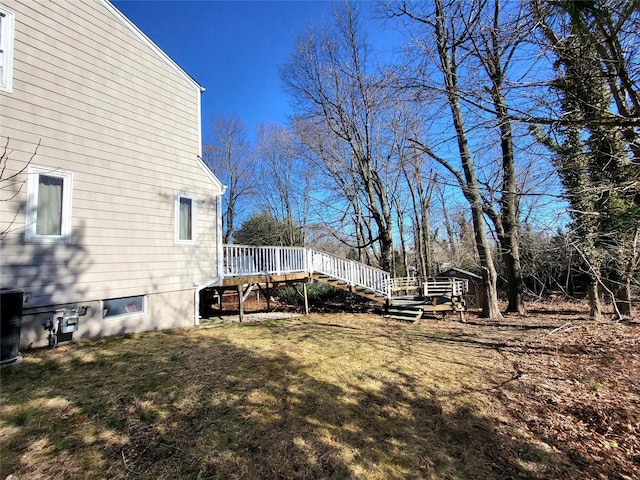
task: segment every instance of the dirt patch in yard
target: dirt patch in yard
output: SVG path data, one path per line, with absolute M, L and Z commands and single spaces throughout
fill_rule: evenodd
M 640 319 L 624 323 L 589 321 L 582 305 L 532 305 L 528 317 L 510 316 L 492 322 L 470 314 L 464 324 L 451 319 L 427 319 L 407 324 L 368 314 L 318 314 L 281 320 L 272 319 L 222 325 L 218 328 L 162 331 L 75 343 L 53 350 L 26 351 L 21 367 L 1 370 L 0 411 L 0 478 L 167 478 L 271 479 L 275 478 L 436 479 L 640 479 Z

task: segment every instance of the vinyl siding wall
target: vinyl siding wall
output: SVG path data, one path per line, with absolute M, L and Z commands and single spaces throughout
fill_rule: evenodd
M 73 173 L 72 210 L 72 237 L 69 243 L 24 243 L 24 230 L 27 189 L 25 173 L 19 176 L 14 186 L 15 199 L 5 191 L 0 206 L 0 232 L 9 231 L 2 243 L 0 286 L 25 289 L 34 297 L 25 307 L 33 310 L 60 304 L 89 302 L 118 297 L 188 291 L 182 299 L 191 298 L 190 308 L 178 319 L 173 311 L 174 324 L 193 323 L 193 288 L 216 277 L 216 195 L 220 194 L 219 184 L 211 181 L 196 160 L 200 152 L 200 87 L 143 41 L 104 4 L 96 0 L 68 1 L 3 0 L 3 5 L 15 14 L 13 92 L 0 92 L 0 143 L 9 140 L 10 161 L 4 178 L 20 169 L 38 149 L 31 164 Z M 175 222 L 174 197 L 179 192 L 196 197 L 197 245 L 176 245 L 174 241 Z M 152 326 L 167 323 L 160 318 L 154 318 Z M 91 313 L 92 321 L 99 321 L 99 312 Z M 131 327 L 141 329 L 139 316 Z

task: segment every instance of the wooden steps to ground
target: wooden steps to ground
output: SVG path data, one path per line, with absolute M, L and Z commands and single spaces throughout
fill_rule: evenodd
M 401 320 L 414 322 L 422 318 L 425 313 L 430 314 L 440 313 L 444 316 L 447 312 L 457 312 L 463 321 L 465 306 L 462 294 L 456 296 L 457 288 L 461 291 L 462 286 L 450 281 L 444 282 L 428 282 L 424 284 L 424 288 L 418 288 L 418 294 L 388 298 L 384 295 L 369 288 L 352 284 L 342 279 L 335 278 L 330 275 L 317 273 L 311 276 L 318 281 L 357 295 L 362 296 L 383 304 L 387 304 L 386 317 Z M 400 284 L 401 290 L 407 290 L 410 285 Z M 410 286 L 415 289 L 414 285 Z
M 424 301 L 412 299 L 405 299 L 398 298 L 393 299 L 387 310 L 386 317 L 399 320 L 415 322 L 421 318 L 424 312 Z
M 464 301 L 458 298 L 436 297 L 427 298 L 415 296 L 406 296 L 404 297 L 395 297 L 390 300 L 385 317 L 401 320 L 414 322 L 421 319 L 425 315 L 442 314 L 443 318 L 448 313 L 458 313 L 460 321 L 464 322 L 464 314 L 465 308 Z

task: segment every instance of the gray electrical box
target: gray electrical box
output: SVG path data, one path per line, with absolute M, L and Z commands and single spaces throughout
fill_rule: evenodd
M 66 334 L 71 333 L 78 330 L 78 317 L 79 317 L 77 308 L 72 308 L 68 309 L 64 309 L 61 313 L 61 317 L 60 324 L 61 333 Z

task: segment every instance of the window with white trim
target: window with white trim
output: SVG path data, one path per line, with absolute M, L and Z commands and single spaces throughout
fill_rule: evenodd
M 101 301 L 102 320 L 117 318 L 135 316 L 145 314 L 147 310 L 146 296 L 136 296 L 132 297 L 127 297 L 110 299 Z
M 12 91 L 13 49 L 14 27 L 14 14 L 0 6 L 0 90 L 8 92 Z
M 68 242 L 71 238 L 71 208 L 73 177 L 72 173 L 60 171 L 56 169 L 39 167 L 31 165 L 29 169 L 25 234 L 25 240 L 31 242 L 54 242 L 59 241 Z
M 175 242 L 178 244 L 195 244 L 196 240 L 196 216 L 197 202 L 195 197 L 187 194 L 180 193 L 176 194 L 175 205 Z

